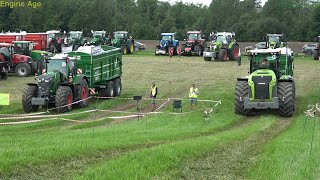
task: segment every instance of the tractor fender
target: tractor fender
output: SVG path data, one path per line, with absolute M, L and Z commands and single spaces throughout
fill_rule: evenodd
M 32 83 L 27 83 L 28 86 L 34 86 L 38 87 L 38 84 Z
M 238 76 L 237 81 L 248 81 L 248 77 L 239 77 Z
M 80 75 L 76 75 L 74 78 L 74 84 L 75 84 L 79 85 L 82 81 L 84 78 L 88 83 L 88 78 L 83 74 L 78 74 Z

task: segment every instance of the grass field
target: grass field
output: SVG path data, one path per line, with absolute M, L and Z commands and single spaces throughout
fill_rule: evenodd
M 315 61 L 310 57 L 295 57 L 295 75 L 297 91 L 296 103 L 297 107 L 294 117 L 290 118 L 281 118 L 271 111 L 265 111 L 261 115 L 253 117 L 245 117 L 234 114 L 234 89 L 236 77 L 247 75 L 249 65 L 247 60 L 243 59 L 243 65 L 239 67 L 235 61 L 221 62 L 206 62 L 200 57 L 175 57 L 170 61 L 167 56 L 154 56 L 152 50 L 128 55 L 123 57 L 123 91 L 121 97 L 125 98 L 137 95 L 148 97 L 151 81 L 154 80 L 159 89 L 158 99 L 177 98 L 187 99 L 189 89 L 193 81 L 198 86 L 200 93 L 199 99 L 214 100 L 221 100 L 222 104 L 218 106 L 208 119 L 203 119 L 203 111 L 189 112 L 188 101 L 184 100 L 183 113 L 178 115 L 170 114 L 172 110 L 171 102 L 159 110 L 160 114 L 150 114 L 141 119 L 136 118 L 121 120 L 115 120 L 107 117 L 114 116 L 127 115 L 135 111 L 135 102 L 131 100 L 114 99 L 110 100 L 101 100 L 91 99 L 89 107 L 81 109 L 77 108 L 72 111 L 75 115 L 52 119 L 48 118 L 36 123 L 12 125 L 0 125 L 0 179 L 320 179 L 319 157 L 320 153 L 319 116 L 312 118 L 306 118 L 304 112 L 310 104 L 314 104 L 320 101 L 319 61 Z M 22 89 L 27 82 L 35 81 L 34 77 L 22 78 L 10 76 L 8 80 L 0 81 L 0 93 L 11 93 L 11 107 L 1 107 L 0 114 L 22 114 L 21 97 Z M 104 110 L 117 110 L 126 112 L 96 112 L 80 114 L 80 112 L 97 108 Z M 142 101 L 140 105 L 143 113 L 150 110 L 150 101 Z M 199 102 L 199 109 L 214 107 L 215 103 L 204 102 Z M 0 119 L 0 122 L 22 121 L 20 120 Z M 166 101 L 160 100 L 156 102 L 158 106 Z M 77 120 L 82 122 L 73 122 L 67 120 Z

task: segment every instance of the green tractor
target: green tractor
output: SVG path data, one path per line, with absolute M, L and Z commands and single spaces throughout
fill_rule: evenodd
M 237 78 L 237 82 L 235 88 L 235 113 L 250 116 L 257 114 L 259 109 L 275 109 L 280 116 L 287 117 L 293 116 L 295 109 L 295 84 L 293 74 L 294 66 L 293 59 L 294 61 L 293 52 L 288 48 L 279 48 L 277 49 L 260 49 L 250 50 L 250 75 L 245 77 Z
M 238 44 L 235 39 L 235 33 L 231 32 L 217 32 L 215 33 L 210 33 L 210 37 L 211 41 L 210 46 L 206 48 L 203 54 L 204 60 L 207 61 L 211 61 L 213 57 L 215 60 L 226 61 L 228 56 L 230 60 L 238 60 L 238 57 L 240 57 L 240 49 Z
M 122 53 L 125 54 L 132 54 L 134 51 L 135 50 L 134 41 L 131 36 L 129 36 L 127 31 L 117 31 L 113 33 L 112 38 L 112 45 L 115 47 L 121 48 Z
M 108 39 L 106 36 L 106 31 L 102 30 L 103 31 L 93 31 L 92 29 L 91 34 L 92 34 L 91 41 L 88 43 L 91 45 L 99 46 L 100 45 L 104 45 L 109 44 L 107 43 Z
M 283 34 L 266 34 L 265 41 L 266 39 L 266 47 L 270 49 L 282 48 L 286 46 L 286 43 L 284 41 Z
M 73 106 L 85 107 L 89 104 L 87 100 L 90 94 L 89 92 L 100 92 L 100 95 L 109 97 L 120 96 L 122 87 L 121 81 L 122 67 L 122 55 L 119 48 L 115 48 L 111 46 L 101 47 L 103 46 L 80 46 L 77 51 L 70 52 L 67 54 L 58 54 L 45 60 L 45 70 L 38 78 L 38 84 L 28 83 L 22 94 L 22 100 L 23 110 L 27 113 L 37 111 L 39 106 L 46 107 L 54 105 L 59 112 L 62 113 L 72 110 Z
M 64 40 L 64 46 L 62 48 L 62 53 L 67 52 L 69 52 L 74 51 L 78 49 L 78 47 L 83 46 L 87 43 L 87 39 L 83 38 L 83 32 L 81 31 L 70 31 L 67 35 L 66 39 L 65 37 Z
M 314 50 L 313 57 L 314 55 L 314 60 L 320 60 L 320 52 L 319 54 L 320 48 L 320 36 L 318 36 L 318 41 L 317 46 Z

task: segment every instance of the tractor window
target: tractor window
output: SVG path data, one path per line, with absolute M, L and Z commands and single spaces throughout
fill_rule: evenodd
M 77 38 L 79 38 L 80 34 L 76 33 L 72 33 L 71 35 L 70 33 L 70 37 L 74 39 Z
M 57 71 L 62 73 L 67 77 L 68 77 L 67 72 L 67 65 L 65 61 L 66 60 L 60 60 L 62 59 L 57 60 L 51 59 L 52 60 L 48 60 L 47 67 L 47 73 L 56 72 L 57 72 Z
M 219 35 L 215 37 L 215 41 L 218 42 L 226 42 L 226 37 L 222 35 Z
M 5 47 L 1 47 L 0 49 L 0 53 L 3 53 L 5 55 L 3 56 L 9 57 L 10 55 L 9 48 Z
M 170 41 L 171 40 L 171 36 L 169 35 L 164 35 L 163 37 L 162 35 L 162 40 L 167 41 L 167 40 Z
M 14 52 L 18 54 L 25 54 L 28 48 L 26 43 L 16 43 L 18 44 L 14 44 Z
M 189 34 L 188 37 L 189 40 L 197 40 L 201 39 L 200 35 L 198 34 Z
M 102 37 L 102 34 L 100 33 L 93 33 L 93 37 Z
M 117 38 L 121 38 L 120 39 L 125 37 L 124 34 L 120 33 L 118 33 L 114 35 L 116 39 Z
M 269 43 L 274 42 L 276 43 L 280 43 L 280 38 L 277 36 L 270 36 L 269 39 Z
M 48 34 L 48 38 L 55 38 L 57 36 L 53 33 L 49 33 L 51 34 Z

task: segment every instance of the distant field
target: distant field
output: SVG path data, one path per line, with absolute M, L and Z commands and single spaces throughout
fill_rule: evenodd
M 103 100 L 91 99 L 89 108 L 75 109 L 70 113 L 79 113 L 75 115 L 53 119 L 47 118 L 35 123 L 14 125 L 0 125 L 0 179 L 319 179 L 320 175 L 319 116 L 313 119 L 305 117 L 303 112 L 307 109 L 309 104 L 314 104 L 320 102 L 319 62 L 307 56 L 295 57 L 295 75 L 297 91 L 297 108 L 293 118 L 281 118 L 271 111 L 267 111 L 256 117 L 245 117 L 234 114 L 234 89 L 236 77 L 247 75 L 249 64 L 247 59 L 243 57 L 243 65 L 239 67 L 235 61 L 219 62 L 220 61 L 205 62 L 202 57 L 174 57 L 170 61 L 168 56 L 153 56 L 153 48 L 146 51 L 141 51 L 123 57 L 123 92 L 121 97 L 125 98 L 140 95 L 148 97 L 151 81 L 154 80 L 159 89 L 158 99 L 179 98 L 186 99 L 192 82 L 196 83 L 200 91 L 199 99 L 212 100 L 221 100 L 222 104 L 218 106 L 208 119 L 203 118 L 203 111 L 189 112 L 188 101 L 183 101 L 183 113 L 178 115 L 172 114 L 172 100 L 157 112 L 163 113 L 146 115 L 143 119 L 136 118 L 116 120 L 107 117 L 127 115 L 135 111 L 135 102 L 131 100 L 114 99 L 110 100 Z M 21 92 L 27 82 L 35 82 L 34 77 L 20 78 L 11 75 L 8 80 L 0 81 L 0 93 L 11 93 L 11 107 L 2 107 L 0 114 L 19 114 L 23 113 L 21 105 Z M 116 113 L 104 112 L 96 112 L 84 114 L 78 114 L 83 111 L 94 109 L 125 111 Z M 141 112 L 149 112 L 151 102 L 146 100 L 140 103 Z M 205 109 L 213 107 L 215 103 L 199 102 L 199 109 Z M 22 121 L 16 120 L 0 119 L 0 122 Z M 158 100 L 157 107 L 166 101 Z M 68 120 L 77 120 L 82 122 L 73 122 Z M 50 114 L 56 114 L 53 110 Z

